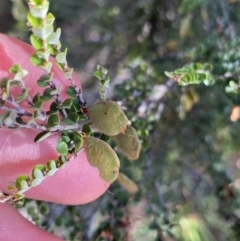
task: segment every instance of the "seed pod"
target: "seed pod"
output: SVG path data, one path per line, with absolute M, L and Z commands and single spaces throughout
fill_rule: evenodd
M 89 110 L 89 115 L 88 115 L 90 120 L 94 126 L 96 128 L 101 132 L 106 135 L 110 136 L 114 136 L 124 131 L 127 125 L 128 121 L 128 120 L 125 114 L 119 105 L 115 102 L 110 100 L 109 100 L 98 102 L 92 106 Z
M 112 182 L 116 180 L 118 176 L 120 165 L 119 159 L 118 158 L 116 154 L 109 144 L 99 139 L 91 137 L 86 136 L 85 138 L 84 136 L 84 144 L 87 156 L 87 158 L 90 164 L 91 165 L 98 168 L 100 173 L 100 175 L 104 180 L 108 182 Z
M 138 136 L 136 131 L 133 126 L 128 125 L 124 132 L 125 133 L 121 133 L 113 137 L 113 140 L 116 142 L 117 146 L 122 153 L 124 155 L 130 160 L 134 160 L 138 159 L 140 151 L 141 151 L 141 144 L 138 138 Z
M 180 26 L 179 33 L 181 39 L 185 39 L 190 34 L 191 30 L 191 17 L 192 19 L 191 15 L 189 15 L 187 16 L 181 20 Z
M 135 182 L 134 182 L 124 174 L 120 172 L 118 177 L 117 180 L 122 187 L 130 194 L 136 194 L 134 193 L 138 192 L 138 187 Z

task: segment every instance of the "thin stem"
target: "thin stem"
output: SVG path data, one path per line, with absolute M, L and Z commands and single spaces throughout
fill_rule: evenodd
M 46 126 L 37 124 L 35 123 L 33 123 L 29 125 L 22 124 L 15 122 L 15 126 L 16 125 L 19 127 L 29 129 L 34 129 L 41 130 L 45 131 L 48 130 L 52 132 L 61 132 L 67 130 L 80 130 L 82 126 L 81 124 L 77 124 L 69 126 L 70 125 L 61 124 L 55 127 L 47 128 Z
M 228 4 L 225 3 L 227 2 L 223 0 L 219 0 L 219 5 L 220 5 L 222 10 L 223 16 L 224 17 L 226 22 L 227 22 L 230 32 L 230 38 L 233 39 L 236 37 L 236 31 L 235 26 L 231 20 L 230 17 Z
M 0 203 L 4 203 L 11 200 L 13 197 L 13 195 L 7 195 L 3 194 L 1 190 L 0 191 Z
M 10 95 L 8 98 L 8 99 L 5 100 L 5 103 L 9 104 L 15 107 L 17 109 L 12 109 L 9 107 L 5 106 L 1 106 L 0 108 L 3 109 L 5 109 L 2 107 L 5 107 L 9 109 L 7 110 L 11 110 L 22 116 L 24 115 L 27 116 L 31 117 L 32 115 L 32 114 L 23 109 L 15 100 L 13 96 Z

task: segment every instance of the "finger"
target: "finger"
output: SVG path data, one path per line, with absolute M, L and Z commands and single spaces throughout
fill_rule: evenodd
M 109 183 L 100 178 L 98 169 L 90 165 L 87 159 L 85 151 L 82 151 L 75 159 L 70 162 L 51 177 L 47 177 L 40 185 L 26 192 L 26 196 L 30 198 L 67 204 L 81 204 L 89 202 L 99 197 L 109 187 Z M 25 174 L 31 177 L 31 173 L 34 166 L 38 164 L 46 164 L 47 161 L 55 159 L 59 156 L 56 152 L 57 137 L 55 136 L 50 137 L 38 144 L 34 143 L 33 140 L 37 133 L 35 130 L 18 130 L 10 131 L 2 128 L 0 138 L 0 144 L 1 148 L 0 153 L 1 158 L 0 163 L 0 189 L 5 192 L 7 192 L 7 187 L 10 181 L 14 181 L 18 175 Z
M 27 220 L 10 205 L 8 204 L 0 204 L 0 240 L 3 241 L 30 241 L 34 240 L 55 241 L 60 241 L 63 240 L 37 227 Z
M 92 201 L 104 193 L 110 185 L 100 178 L 98 169 L 91 166 L 87 160 L 84 150 L 81 154 L 53 176 L 48 178 L 40 185 L 27 192 L 27 197 L 32 198 L 66 204 L 81 204 Z M 25 130 L 21 129 L 13 130 L 2 128 L 0 134 L 0 144 L 1 148 L 0 153 L 1 157 L 0 164 L 0 187 L 5 193 L 9 182 L 15 180 L 18 175 L 24 174 L 31 175 L 32 168 L 37 164 L 46 164 L 47 161 L 57 158 L 56 146 L 59 136 L 55 135 L 38 144 L 34 143 L 34 138 L 39 131 L 33 130 Z M 40 75 L 44 74 L 44 71 L 32 65 L 29 60 L 29 56 L 34 52 L 30 46 L 16 39 L 0 34 L 0 49 L 1 53 L 0 66 L 0 78 L 8 76 L 7 71 L 13 64 L 17 63 L 30 72 L 25 81 L 26 85 L 30 88 L 30 94 L 32 96 L 38 92 L 42 92 L 42 89 L 36 86 L 36 81 Z M 61 84 L 65 88 L 69 85 L 68 81 L 64 79 L 61 71 L 54 65 L 54 76 L 55 82 L 59 85 Z M 74 74 L 75 81 L 80 87 L 80 83 Z
M 36 85 L 36 80 L 42 75 L 47 73 L 44 70 L 33 65 L 30 61 L 30 57 L 35 51 L 31 46 L 15 38 L 2 34 L 0 34 L 0 51 L 1 55 L 0 62 L 0 78 L 2 78 L 10 75 L 8 71 L 15 64 L 19 64 L 24 69 L 28 71 L 28 75 L 23 79 L 27 87 L 30 88 L 30 93 L 31 97 L 37 93 L 42 93 L 44 89 Z M 69 80 L 64 78 L 63 72 L 58 68 L 56 64 L 53 64 L 52 71 L 54 74 L 53 79 L 57 85 L 62 87 L 63 92 L 70 84 Z M 82 87 L 81 86 L 80 82 L 75 72 L 74 71 L 72 76 L 75 81 L 75 83 L 78 87 Z M 53 58 L 50 58 L 51 62 L 55 62 Z

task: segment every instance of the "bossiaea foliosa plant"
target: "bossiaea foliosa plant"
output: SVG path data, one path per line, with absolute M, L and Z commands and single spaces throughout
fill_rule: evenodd
M 29 12 L 27 16 L 27 24 L 31 32 L 30 40 L 32 47 L 16 39 L 0 34 L 1 57 L 0 82 L 0 121 L 1 133 L 6 137 L 3 141 L 2 156 L 10 156 L 12 161 L 5 165 L 3 160 L 0 165 L 0 176 L 8 176 L 9 180 L 5 179 L 1 181 L 0 201 L 20 204 L 24 197 L 34 198 L 42 200 L 59 202 L 61 197 L 61 203 L 76 204 L 89 202 L 101 195 L 119 175 L 120 162 L 114 150 L 105 140 L 111 137 L 121 153 L 131 160 L 137 160 L 141 149 L 141 145 L 135 130 L 130 124 L 124 112 L 117 102 L 107 99 L 106 94 L 110 79 L 105 68 L 98 66 L 94 75 L 100 82 L 100 99 L 89 108 L 83 97 L 80 83 L 76 75 L 68 65 L 66 57 L 67 49 L 61 51 L 60 29 L 54 30 L 54 16 L 48 12 L 50 2 L 46 0 L 29 0 Z M 75 193 L 71 193 L 72 185 L 79 185 L 79 199 Z M 61 184 L 59 180 L 64 184 L 66 191 L 61 193 Z M 16 166 L 20 163 L 24 164 L 24 168 Z

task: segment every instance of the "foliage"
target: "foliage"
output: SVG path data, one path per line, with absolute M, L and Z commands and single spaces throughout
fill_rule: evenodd
M 108 182 L 112 182 L 116 180 L 118 176 L 120 165 L 119 159 L 114 151 L 109 144 L 104 141 L 88 136 L 92 132 L 90 125 L 97 127 L 97 132 L 105 134 L 109 136 L 115 136 L 126 131 L 128 120 L 120 106 L 116 102 L 106 99 L 105 92 L 108 86 L 110 79 L 105 68 L 98 66 L 97 70 L 94 74 L 100 81 L 101 88 L 100 93 L 102 101 L 95 104 L 88 111 L 85 101 L 82 96 L 81 90 L 72 79 L 72 75 L 73 69 L 69 68 L 66 57 L 67 53 L 67 49 L 61 52 L 61 44 L 60 39 L 61 29 L 54 30 L 53 24 L 55 19 L 52 13 L 48 13 L 49 7 L 49 1 L 43 0 L 32 0 L 28 3 L 29 9 L 27 16 L 27 23 L 32 33 L 30 37 L 30 41 L 35 50 L 34 54 L 30 56 L 31 63 L 44 70 L 45 74 L 41 76 L 36 82 L 40 87 L 44 88 L 42 94 L 38 93 L 33 97 L 28 93 L 29 89 L 25 87 L 24 78 L 28 73 L 16 64 L 8 71 L 15 76 L 11 79 L 3 78 L 0 84 L 1 88 L 1 93 L 0 98 L 1 104 L 0 109 L 4 111 L 1 116 L 1 127 L 16 128 L 29 128 L 43 130 L 33 139 L 37 143 L 58 132 L 62 134 L 56 147 L 59 157 L 57 160 L 50 160 L 44 165 L 36 165 L 32 170 L 32 176 L 30 177 L 24 174 L 17 177 L 15 182 L 10 185 L 8 189 L 12 194 L 2 194 L 1 197 L 2 202 L 8 201 L 12 203 L 18 203 L 25 196 L 22 194 L 31 188 L 41 184 L 46 177 L 54 175 L 59 168 L 63 168 L 65 164 L 77 156 L 81 151 L 85 150 L 89 164 L 99 169 L 100 177 Z M 65 78 L 69 80 L 69 86 L 66 92 L 70 97 L 62 101 L 61 97 L 62 95 L 61 88 L 57 86 L 54 80 L 54 73 L 52 69 L 53 65 L 50 56 L 54 57 L 57 65 L 63 72 Z M 33 111 L 33 113 L 26 111 L 21 105 L 22 101 L 26 101 Z M 18 95 L 14 95 L 11 87 L 19 86 L 22 93 Z M 44 108 L 44 102 L 52 101 L 49 109 Z M 88 125 L 87 133 L 86 134 L 81 126 Z M 134 138 L 135 141 L 140 142 L 137 135 L 128 138 Z M 141 148 L 135 147 L 138 156 Z M 89 122 L 82 124 L 82 120 Z M 108 130 L 111 123 L 110 133 Z
M 217 1 L 197 0 L 167 1 L 158 0 L 136 1 L 132 4 L 128 1 L 89 1 L 85 2 L 52 0 L 50 6 L 56 15 L 58 25 L 62 27 L 63 45 L 69 46 L 68 53 L 69 62 L 82 72 L 86 71 L 93 72 L 97 63 L 109 68 L 113 83 L 108 90 L 112 90 L 113 99 L 119 101 L 130 123 L 134 127 L 142 143 L 143 151 L 136 162 L 130 163 L 120 152 L 118 155 L 121 162 L 121 171 L 132 179 L 127 186 L 133 185 L 133 192 L 127 188 L 120 173 L 119 181 L 127 192 L 116 182 L 110 188 L 110 192 L 91 204 L 81 207 L 70 207 L 62 206 L 57 218 L 51 224 L 47 222 L 47 216 L 39 218 L 36 224 L 48 230 L 57 233 L 57 226 L 68 231 L 63 238 L 70 240 L 196 240 L 239 240 L 239 199 L 238 188 L 239 172 L 238 168 L 239 150 L 239 51 L 238 1 Z M 94 75 L 102 82 L 101 93 L 103 101 L 108 83 L 107 72 L 99 73 L 99 67 Z M 63 141 L 70 133 L 64 132 L 58 148 L 66 152 L 71 149 L 68 141 Z M 77 96 L 74 87 L 70 86 L 68 90 L 69 97 L 73 99 Z M 58 205 L 48 205 L 50 216 Z M 44 203 L 32 204 L 38 211 Z M 46 82 L 44 78 L 37 82 L 44 87 Z M 93 136 L 109 139 L 104 136 L 94 132 Z M 87 85 L 92 82 L 92 77 L 85 75 L 88 80 Z M 30 216 L 36 219 L 36 215 L 40 216 L 39 211 Z M 91 209 L 91 216 L 86 215 L 85 211 Z M 107 141 L 114 148 L 114 141 Z M 229 115 L 236 123 L 229 121 Z M 15 26 L 15 30 L 19 31 L 19 26 Z M 66 107 L 72 101 L 66 101 Z M 72 217 L 79 221 L 74 223 Z M 56 121 L 54 117 L 50 125 Z M 84 118 L 84 113 L 78 113 Z M 49 135 L 48 131 L 42 135 Z M 59 59 L 64 61 L 60 54 Z

